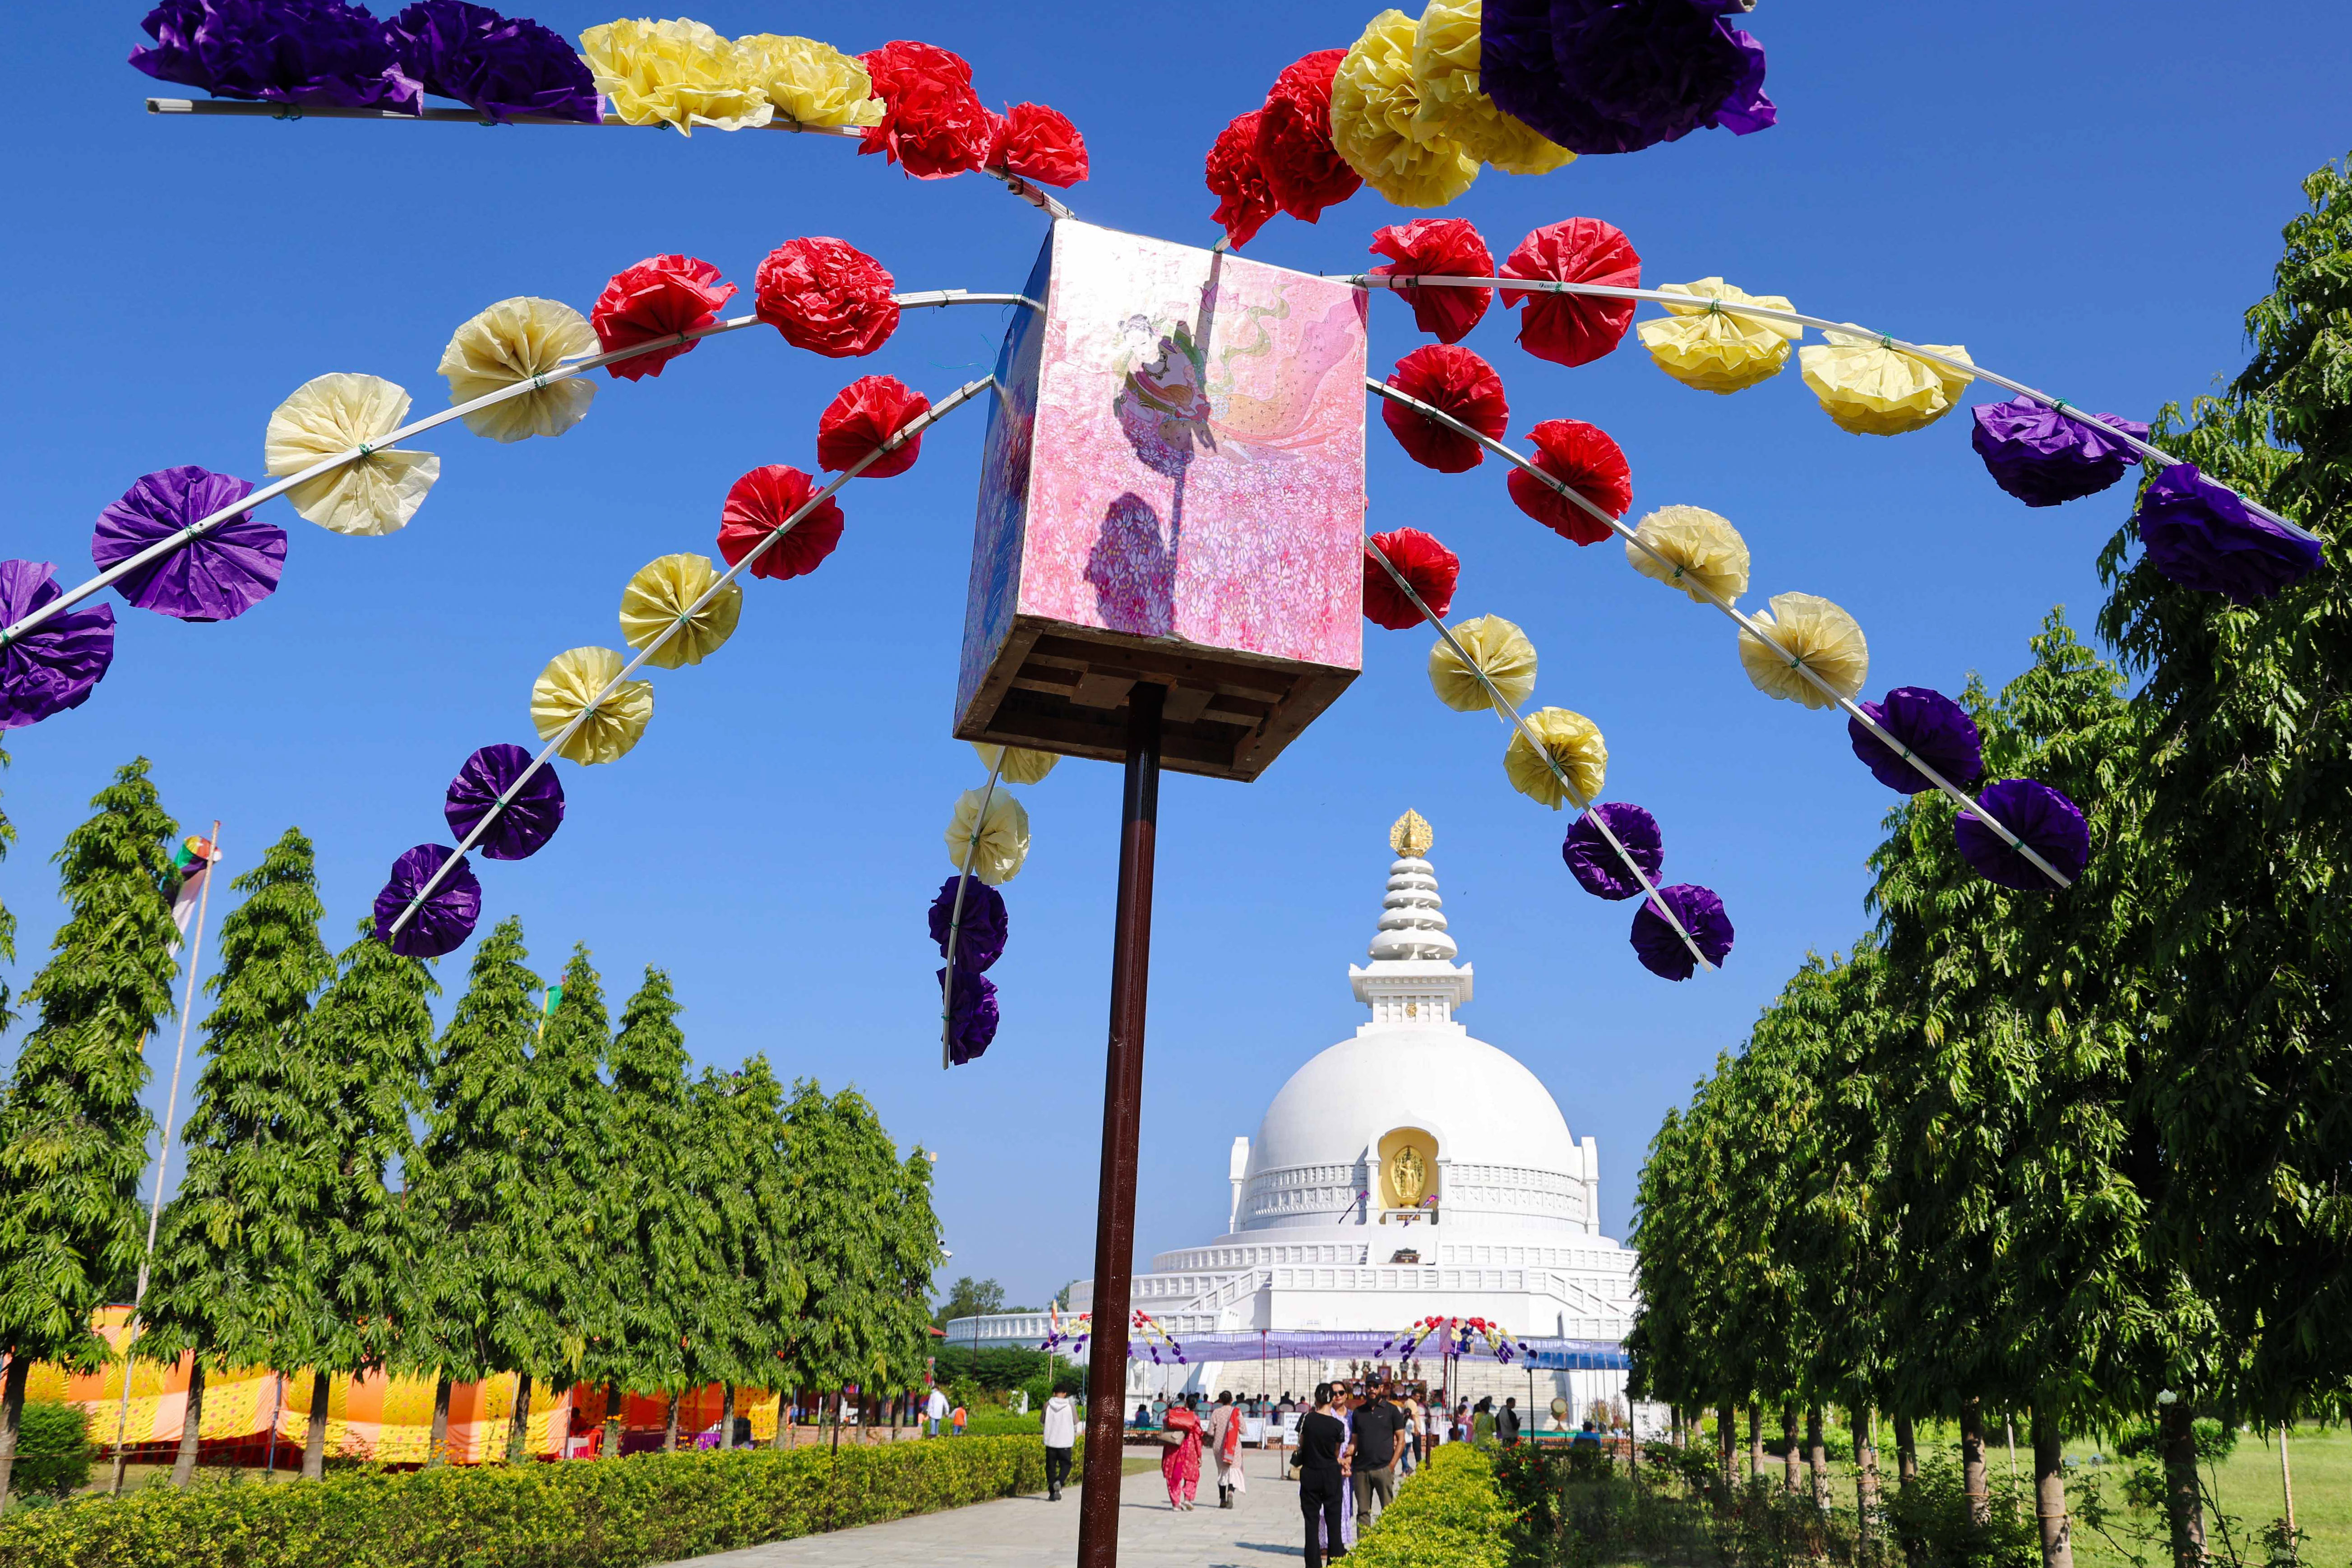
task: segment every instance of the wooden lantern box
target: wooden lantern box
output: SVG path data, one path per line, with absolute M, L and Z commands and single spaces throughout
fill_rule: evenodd
M 1165 685 L 1163 764 L 1173 771 L 1253 780 L 1360 671 L 1366 294 L 1350 285 L 1065 219 L 1056 223 L 1024 292 L 1045 308 L 1019 310 L 999 358 L 983 463 L 954 735 L 1109 761 L 1126 756 L 1127 694 L 1139 681 Z

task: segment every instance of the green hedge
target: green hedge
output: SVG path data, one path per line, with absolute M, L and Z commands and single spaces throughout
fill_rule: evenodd
M 121 1499 L 91 1498 L 0 1515 L 0 1568 L 631 1568 L 962 1506 L 1044 1489 L 1044 1450 L 1036 1437 L 970 1437 L 867 1446 L 814 1448 L 637 1456 L 621 1459 L 393 1472 L 368 1467 L 296 1485 L 208 1478 L 184 1490 L 158 1484 Z
M 1395 1498 L 1348 1556 L 1350 1568 L 1506 1568 L 1508 1559 L 1505 1535 L 1511 1517 L 1496 1488 L 1493 1465 L 1487 1456 L 1468 1445 L 1446 1443 L 1432 1452 L 1425 1466 L 1404 1482 Z

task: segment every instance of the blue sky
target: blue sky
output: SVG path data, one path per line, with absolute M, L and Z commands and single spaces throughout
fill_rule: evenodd
M 1255 785 L 1171 777 L 1163 796 L 1139 1251 L 1194 1244 L 1223 1228 L 1226 1152 L 1295 1067 L 1362 1020 L 1344 977 L 1373 931 L 1393 818 L 1411 805 L 1433 820 L 1448 915 L 1480 982 L 1467 1026 L 1528 1062 L 1601 1152 L 1605 1228 L 1622 1236 L 1647 1137 L 1801 961 L 1864 930 L 1864 857 L 1892 799 L 1850 755 L 1839 722 L 1755 692 L 1720 619 L 1630 572 L 1613 545 L 1578 551 L 1512 509 L 1496 464 L 1459 477 L 1417 469 L 1374 427 L 1368 476 L 1374 527 L 1426 526 L 1465 558 L 1457 611 L 1520 621 L 1544 658 L 1538 699 L 1590 714 L 1608 736 L 1611 797 L 1645 804 L 1665 826 L 1668 878 L 1716 887 L 1740 931 L 1725 972 L 1675 986 L 1641 971 L 1625 942 L 1631 910 L 1578 893 L 1557 858 L 1563 821 L 1508 790 L 1494 721 L 1444 710 L 1426 687 L 1426 635 L 1368 630 L 1364 677 Z M 702 668 L 662 674 L 647 738 L 615 766 L 564 769 L 570 819 L 537 858 L 482 867 L 488 920 L 517 913 L 543 972 L 584 941 L 617 994 L 652 963 L 674 974 L 695 1056 L 864 1089 L 899 1140 L 934 1147 L 950 1263 L 1033 1302 L 1090 1268 L 1118 780 L 1114 766 L 1072 762 L 1026 795 L 1035 849 L 1014 883 L 999 1041 L 979 1067 L 940 1074 L 923 907 L 947 870 L 940 832 L 978 764 L 948 733 L 982 423 L 970 412 L 940 426 L 909 475 L 851 487 L 844 545 L 811 579 L 749 584 L 740 630 Z M 839 142 L 775 135 L 149 118 L 129 5 L 35 7 L 18 17 L 5 134 L 19 291 L 0 431 L 11 488 L 0 553 L 58 561 L 78 581 L 95 513 L 144 471 L 192 462 L 256 479 L 268 411 L 312 374 L 369 371 L 441 407 L 440 347 L 467 316 L 519 293 L 589 305 L 608 274 L 651 253 L 699 254 L 745 286 L 768 248 L 804 233 L 850 239 L 914 288 L 1017 288 L 1043 237 L 1042 218 L 982 178 L 916 183 Z M 2352 37 L 2334 4 L 1950 6 L 1769 0 L 1754 16 L 1783 122 L 1745 140 L 1719 132 L 1528 180 L 1489 174 L 1455 205 L 1500 252 L 1538 224 L 1592 215 L 1631 235 L 1651 283 L 1718 275 L 1816 312 L 1946 343 L 2084 405 L 2145 417 L 2242 364 L 2241 312 L 2262 293 L 2302 176 L 2351 144 Z M 620 585 L 653 555 L 710 548 L 725 489 L 758 463 L 812 464 L 815 416 L 851 375 L 887 371 L 936 395 L 986 369 L 1003 319 L 972 309 L 914 315 L 869 363 L 819 361 L 763 331 L 735 334 L 636 384 L 602 381 L 588 420 L 565 437 L 506 447 L 445 427 L 440 483 L 407 531 L 377 541 L 335 538 L 274 506 L 292 542 L 281 592 L 236 623 L 190 626 L 123 607 L 115 668 L 86 707 L 10 738 L 5 805 L 22 834 L 0 886 L 21 924 L 14 984 L 28 982 L 60 917 L 48 857 L 117 763 L 147 754 L 169 807 L 193 828 L 219 816 L 233 873 L 290 824 L 312 836 L 338 944 L 401 849 L 442 836 L 441 790 L 472 747 L 530 738 L 526 694 L 549 656 L 614 641 Z M 1499 310 L 1468 341 L 1503 373 L 1517 433 L 1544 416 L 1599 422 L 1630 455 L 1639 510 L 1685 501 L 1727 514 L 1754 551 L 1756 596 L 1798 588 L 1837 600 L 1871 637 L 1872 687 L 2006 679 L 2052 605 L 2086 625 L 2100 599 L 2093 563 L 2128 492 L 2032 511 L 1999 493 L 1968 448 L 1966 415 L 1891 442 L 1839 432 L 1790 373 L 1728 400 L 1671 383 L 1634 346 L 1574 371 L 1521 354 Z M 1087 220 L 1204 245 L 1215 237 L 1200 163 L 1215 132 L 1297 55 L 1352 41 L 1370 9 L 1326 4 L 1108 6 L 1047 3 L 1000 23 L 966 5 L 873 5 L 840 33 L 835 10 L 713 2 L 697 15 L 724 32 L 803 31 L 852 50 L 913 37 L 963 52 L 989 100 L 1051 102 L 1087 133 L 1096 174 L 1069 198 Z M 1247 254 L 1309 270 L 1358 270 L 1371 229 L 1406 216 L 1368 191 L 1310 226 L 1277 218 Z M 1373 301 L 1375 369 L 1421 343 L 1402 304 Z M 552 2 L 533 14 L 572 36 L 609 12 Z

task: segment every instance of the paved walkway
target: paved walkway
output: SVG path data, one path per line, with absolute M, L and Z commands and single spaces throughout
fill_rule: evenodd
M 1057 1503 L 1047 1503 L 1042 1493 L 694 1559 L 694 1568 L 934 1568 L 940 1564 L 982 1564 L 992 1568 L 1066 1568 L 1076 1562 L 1077 1507 L 1075 1489 Z M 1204 1472 L 1202 1500 L 1192 1513 L 1171 1513 L 1164 1484 L 1156 1469 L 1126 1477 L 1122 1489 L 1119 1559 L 1123 1568 L 1263 1568 L 1303 1558 L 1303 1531 L 1295 1482 L 1284 1478 L 1281 1455 L 1244 1451 L 1250 1489 L 1231 1511 L 1217 1509 L 1213 1465 Z

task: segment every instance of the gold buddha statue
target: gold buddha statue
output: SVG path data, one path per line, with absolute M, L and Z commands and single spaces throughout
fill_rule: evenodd
M 1391 1161 L 1388 1173 L 1388 1183 L 1395 1205 L 1400 1208 L 1413 1208 L 1419 1205 L 1426 1191 L 1427 1171 L 1424 1158 L 1414 1145 L 1408 1143 L 1398 1149 Z

